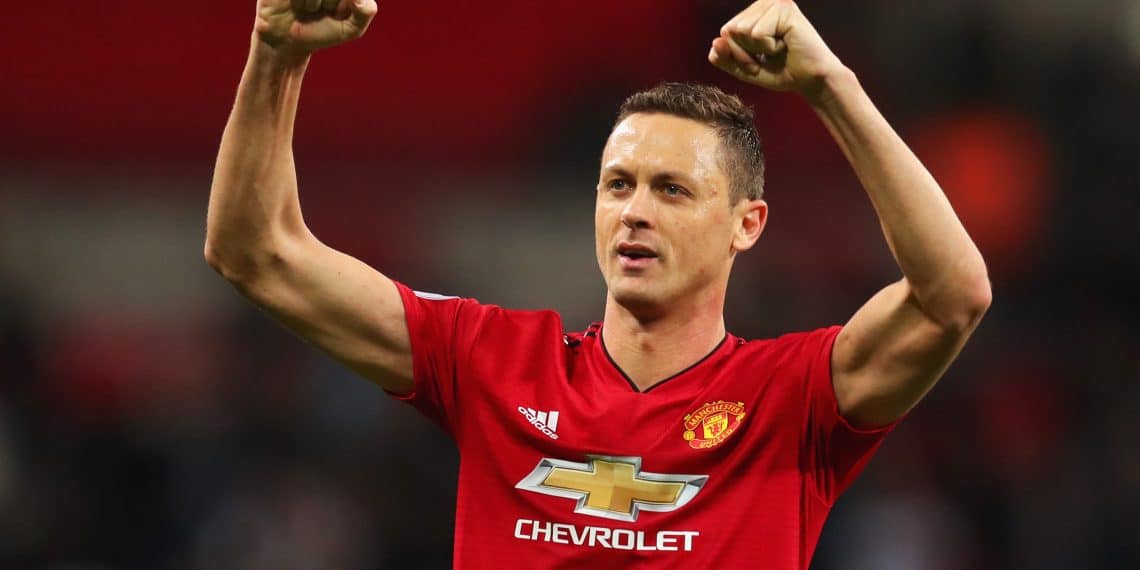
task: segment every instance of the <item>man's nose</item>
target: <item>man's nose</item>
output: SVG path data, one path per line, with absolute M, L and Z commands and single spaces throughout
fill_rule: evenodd
M 642 184 L 636 188 L 623 207 L 621 215 L 621 220 L 623 224 L 631 229 L 646 229 L 653 227 L 654 211 L 655 205 L 652 199 L 651 190 Z

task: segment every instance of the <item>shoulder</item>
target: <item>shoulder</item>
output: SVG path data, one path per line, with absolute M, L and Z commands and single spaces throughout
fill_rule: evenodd
M 517 347 L 539 344 L 563 344 L 566 336 L 561 315 L 553 310 L 531 310 L 509 309 L 494 305 L 479 305 L 483 315 L 483 326 L 485 331 Z
M 462 328 L 477 328 L 492 331 L 510 331 L 516 334 L 547 334 L 557 336 L 560 341 L 564 330 L 562 317 L 558 312 L 548 309 L 520 309 L 508 308 L 471 297 L 452 296 L 409 290 L 410 295 L 415 297 L 414 303 L 439 306 L 445 311 L 452 311 L 456 320 L 456 325 Z
M 738 345 L 733 355 L 737 361 L 753 363 L 769 367 L 802 364 L 829 357 L 831 347 L 842 327 L 838 325 L 834 325 L 813 330 L 790 332 L 772 338 L 754 339 L 744 339 L 732 337 Z
M 756 352 L 780 353 L 818 346 L 831 343 L 842 329 L 842 325 L 834 325 L 811 330 L 788 332 L 775 337 L 755 339 L 747 339 L 734 337 L 739 344 L 742 350 Z

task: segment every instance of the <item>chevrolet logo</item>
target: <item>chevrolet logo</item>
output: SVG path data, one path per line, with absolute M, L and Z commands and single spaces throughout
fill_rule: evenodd
M 533 470 L 517 484 L 516 488 L 538 493 L 577 500 L 574 512 L 624 521 L 636 521 L 639 511 L 669 512 L 682 507 L 694 498 L 708 480 L 708 475 L 678 475 L 641 472 L 641 457 L 620 457 L 588 455 L 588 462 L 582 463 L 547 458 L 543 458 Z

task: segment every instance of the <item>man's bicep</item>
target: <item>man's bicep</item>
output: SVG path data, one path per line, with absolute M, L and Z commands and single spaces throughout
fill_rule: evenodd
M 931 389 L 960 351 L 974 327 L 956 330 L 941 325 L 926 314 L 916 300 L 907 281 L 903 279 L 882 289 L 857 311 L 844 327 L 836 340 L 831 356 L 833 383 L 840 412 L 848 421 L 860 426 L 879 426 L 895 421 L 907 412 Z
M 413 385 L 412 354 L 404 306 L 396 284 L 390 279 L 361 261 L 327 246 L 313 238 L 293 242 L 281 248 L 279 258 L 273 265 L 248 282 L 239 286 L 239 290 L 288 328 L 338 361 L 393 393 L 404 394 L 411 392 Z

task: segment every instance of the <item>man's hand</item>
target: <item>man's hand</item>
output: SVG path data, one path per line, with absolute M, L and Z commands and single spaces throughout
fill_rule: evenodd
M 713 65 L 748 83 L 775 90 L 795 90 L 811 100 L 819 96 L 828 76 L 846 70 L 792 0 L 758 0 L 721 27 L 720 36 L 714 40 L 708 58 Z
M 255 30 L 260 41 L 272 48 L 295 57 L 304 57 L 319 49 L 330 47 L 355 39 L 363 35 L 378 8 L 376 0 L 258 0 Z

